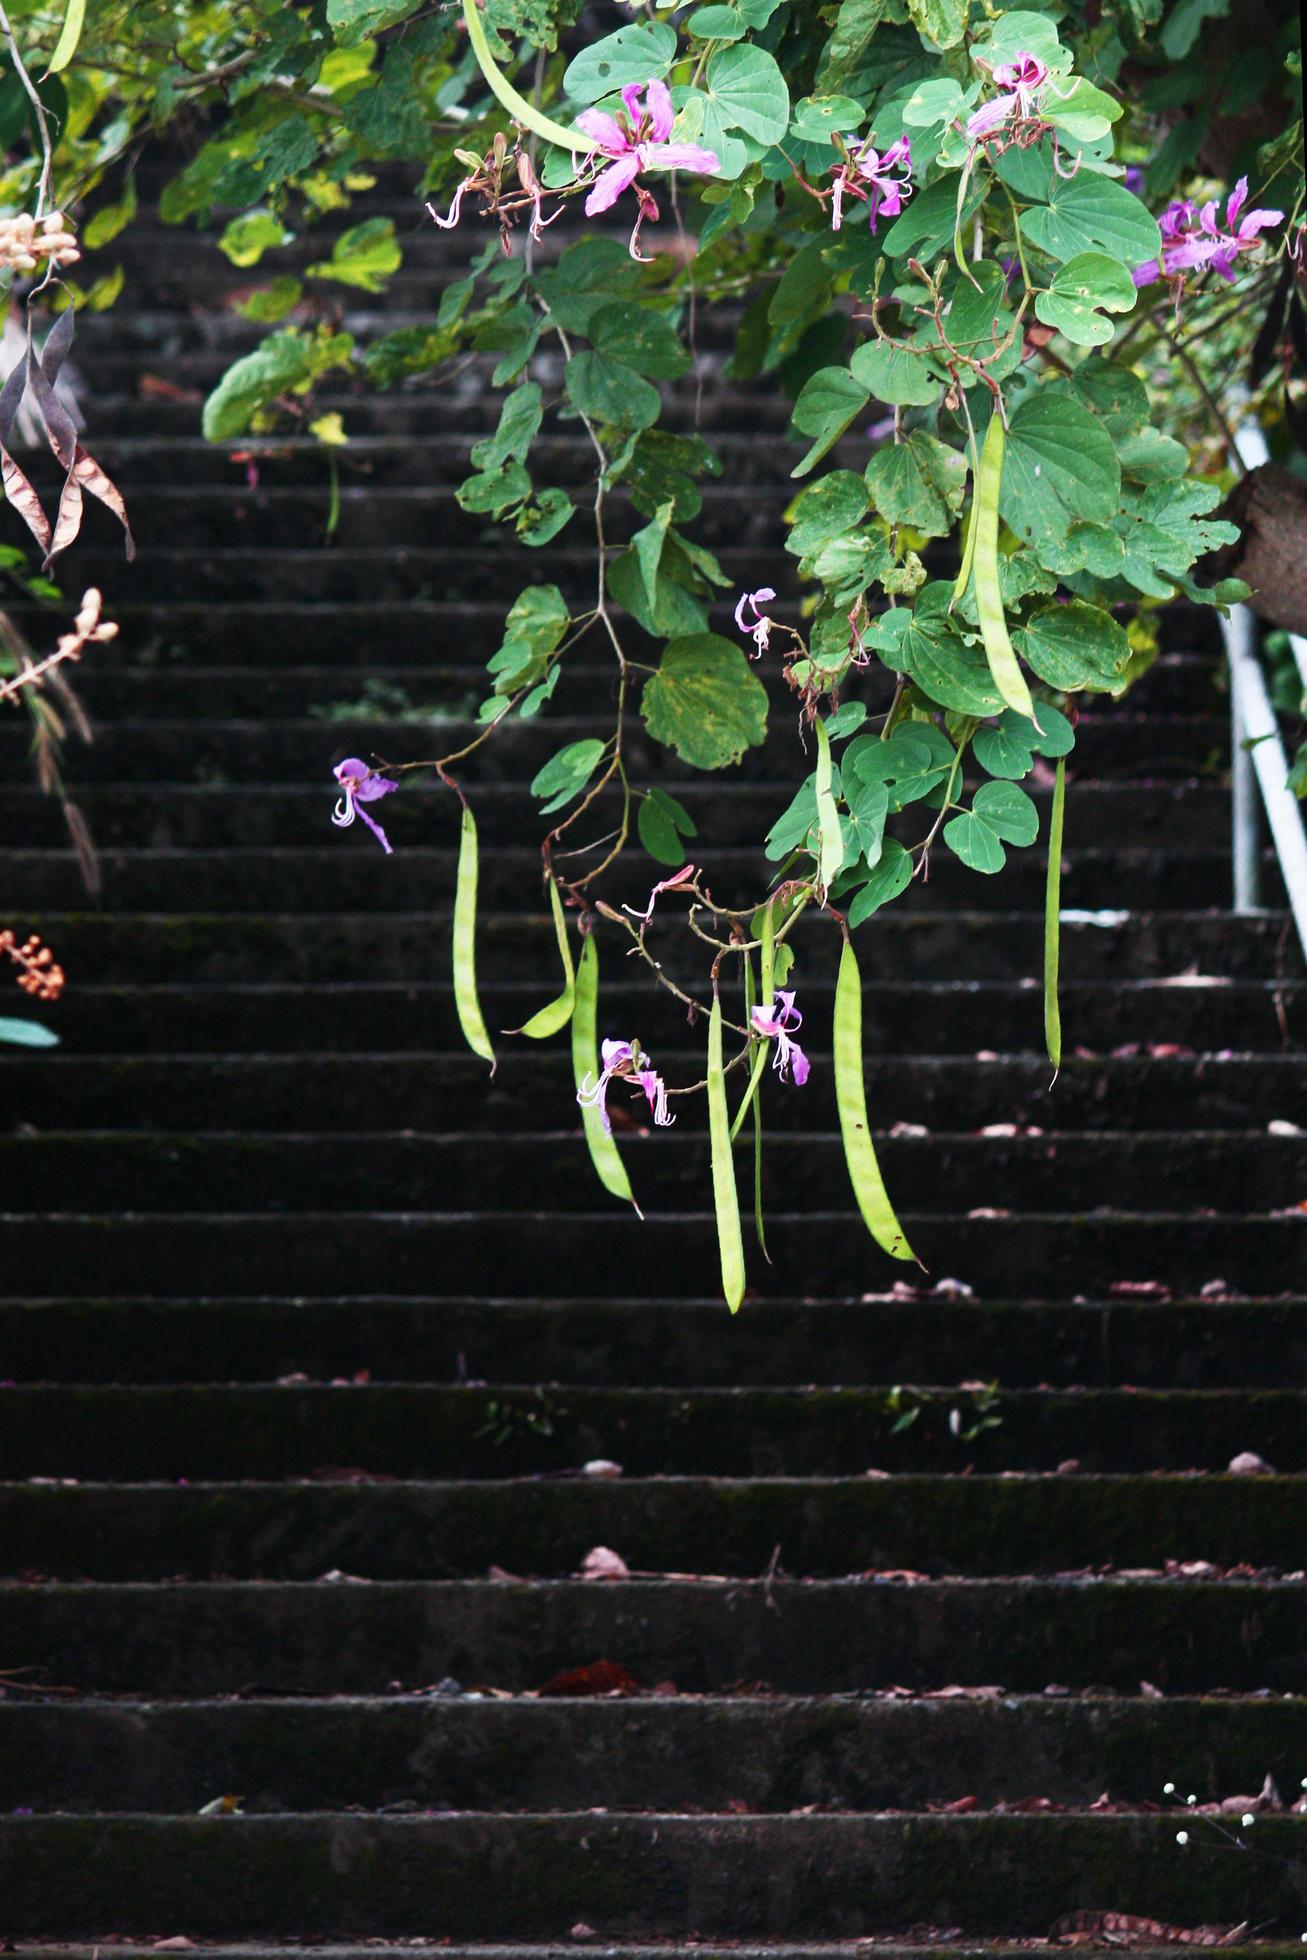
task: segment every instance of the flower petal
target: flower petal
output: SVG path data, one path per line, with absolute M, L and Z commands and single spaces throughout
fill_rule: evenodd
M 575 119 L 576 126 L 583 130 L 601 151 L 611 156 L 622 156 L 630 152 L 633 146 L 628 136 L 613 117 L 597 110 L 589 109 L 579 114 Z
M 715 152 L 692 145 L 659 141 L 640 145 L 640 160 L 643 167 L 649 169 L 682 169 L 697 174 L 714 174 L 721 169 L 720 160 Z
M 670 135 L 674 120 L 674 112 L 670 93 L 663 81 L 656 79 L 649 81 L 645 94 L 652 136 L 655 142 L 664 143 Z
M 378 839 L 387 855 L 393 854 L 393 850 L 383 829 L 370 815 L 366 810 L 360 807 L 356 813 Z
M 593 216 L 612 207 L 624 191 L 634 182 L 640 167 L 639 157 L 633 153 L 622 157 L 601 174 L 586 200 L 584 208 L 587 215 Z

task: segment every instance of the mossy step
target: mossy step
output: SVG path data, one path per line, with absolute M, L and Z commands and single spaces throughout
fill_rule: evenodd
M 459 1290 L 531 1293 L 543 1271 L 573 1274 L 577 1292 L 609 1293 L 615 1285 L 652 1299 L 699 1291 L 718 1260 L 715 1223 L 709 1210 L 650 1214 L 637 1235 L 627 1207 L 571 1215 L 525 1208 L 520 1190 L 495 1189 L 489 1178 L 479 1211 L 301 1212 L 282 1217 L 256 1213 L 142 1214 L 110 1218 L 61 1213 L 4 1214 L 5 1287 L 18 1294 L 71 1291 L 89 1274 L 111 1273 L 123 1290 L 158 1294 L 180 1274 L 203 1275 L 214 1291 L 264 1295 L 288 1283 L 308 1295 L 338 1290 L 427 1293 L 434 1274 L 457 1273 Z M 1035 1294 L 1055 1298 L 1102 1291 L 1125 1276 L 1192 1292 L 1235 1275 L 1242 1291 L 1272 1293 L 1300 1282 L 1307 1250 L 1307 1214 L 1215 1216 L 1178 1212 L 1025 1213 L 1001 1210 L 995 1215 L 903 1212 L 902 1228 L 929 1269 L 951 1272 L 983 1296 L 1007 1293 L 1017 1270 Z M 851 1195 L 845 1208 L 793 1213 L 774 1207 L 769 1222 L 770 1267 L 753 1258 L 751 1283 L 762 1291 L 882 1289 L 907 1269 L 881 1252 L 861 1226 Z M 176 1081 L 173 1096 L 185 1101 L 184 1082 Z
M 402 1126 L 428 1132 L 448 1123 L 452 1108 L 473 1152 L 473 1135 L 507 1131 L 550 1136 L 576 1121 L 573 1079 L 567 1055 L 556 1045 L 527 1054 L 524 1045 L 511 1051 L 491 1083 L 484 1064 L 469 1054 L 428 1052 L 276 1055 L 0 1056 L 0 1074 L 12 1120 L 45 1130 L 144 1128 L 188 1134 L 197 1128 L 335 1132 L 342 1154 L 366 1147 L 366 1134 Z M 1269 1122 L 1303 1118 L 1307 1091 L 1307 1056 L 1265 1054 L 1073 1059 L 1065 1063 L 1050 1101 L 1048 1058 L 1032 1053 L 986 1060 L 928 1054 L 869 1054 L 864 1067 L 877 1130 L 906 1122 L 949 1133 L 997 1123 L 1096 1132 L 1214 1130 L 1266 1133 Z M 827 1060 L 813 1041 L 814 1072 L 804 1090 L 779 1084 L 768 1099 L 775 1120 L 791 1131 L 828 1133 L 836 1126 Z M 665 1050 L 656 1058 L 675 1082 L 701 1067 L 701 1050 Z M 395 1205 L 426 1205 L 437 1195 L 429 1177 L 392 1195 Z M 499 1192 L 519 1197 L 522 1191 L 488 1164 L 483 1203 Z M 635 1135 L 622 1144 L 637 1185 L 645 1139 Z M 1225 1274 L 1242 1291 L 1256 1290 L 1249 1275 Z M 996 1173 L 993 1202 L 1011 1194 Z M 1121 1266 L 1111 1279 L 1138 1277 Z M 998 1297 L 1011 1297 L 1011 1282 L 998 1288 Z
M 380 1693 L 428 1686 L 447 1676 L 488 1687 L 538 1688 L 557 1673 L 607 1657 L 648 1688 L 668 1678 L 688 1693 L 758 1682 L 796 1693 L 997 1684 L 1012 1692 L 1042 1692 L 1049 1683 L 1139 1693 L 1142 1679 L 1168 1693 L 1307 1691 L 1307 1658 L 1301 1641 L 1307 1582 L 1114 1578 L 933 1580 L 917 1583 L 767 1579 L 747 1581 L 469 1581 L 115 1584 L 0 1584 L 0 1631 L 7 1667 L 37 1667 L 42 1679 L 91 1691 L 186 1695 L 241 1693 Z M 157 1522 L 165 1498 L 178 1518 L 203 1508 L 204 1492 L 138 1486 L 122 1495 L 140 1501 L 138 1540 L 158 1547 Z M 767 1548 L 757 1572 L 769 1565 L 777 1538 L 758 1517 Z
M 41 1011 L 71 1053 L 196 1052 L 350 1052 L 365 1028 L 370 1047 L 412 1052 L 428 1042 L 453 1049 L 460 1041 L 450 986 L 437 978 L 422 983 L 150 986 L 80 984 Z M 1071 1055 L 1161 1044 L 1189 1050 L 1281 1053 L 1287 1044 L 1307 1042 L 1307 982 L 1245 981 L 1189 986 L 1156 981 L 1066 983 L 1060 990 L 1065 1051 Z M 893 1048 L 910 1020 L 918 1051 L 975 1056 L 980 1038 L 998 1053 L 1015 1053 L 1039 1038 L 1042 997 L 1030 983 L 927 981 L 899 984 L 868 979 L 863 987 L 863 1033 L 868 1055 Z M 605 1016 L 612 1025 L 636 1027 L 653 1054 L 686 1040 L 685 1009 L 669 992 L 621 975 L 604 984 Z M 482 984 L 481 1004 L 490 1028 L 521 1027 L 548 990 L 538 979 Z M 820 1026 L 828 1015 L 832 986 L 828 975 L 804 984 L 806 1009 Z M 1226 1161 L 1227 1189 L 1237 1189 L 1246 1164 Z M 514 1148 L 511 1134 L 498 1147 Z
M 448 915 L 434 893 L 432 907 L 421 912 L 185 913 L 30 912 L 14 919 L 15 929 L 41 933 L 78 981 L 219 983 L 425 979 L 448 970 Z M 1278 913 L 1235 916 L 1225 910 L 1133 912 L 1112 910 L 1062 918 L 1062 973 L 1068 982 L 1106 980 L 1124 972 L 1136 979 L 1202 976 L 1245 980 L 1300 976 L 1303 962 L 1291 944 L 1287 917 Z M 859 936 L 865 963 L 887 981 L 939 978 L 1006 981 L 1043 974 L 1043 911 L 914 911 L 892 906 Z M 556 955 L 553 922 L 542 910 L 480 914 L 477 927 L 477 970 L 483 982 L 552 970 Z M 791 935 L 803 981 L 834 972 L 840 941 L 827 920 L 804 918 Z M 626 942 L 609 933 L 601 946 L 601 969 L 630 978 L 620 956 Z M 388 867 L 374 851 L 375 876 L 384 877 Z
M 378 1380 L 520 1379 L 678 1386 L 837 1383 L 891 1371 L 898 1381 L 998 1379 L 1011 1388 L 1049 1381 L 1203 1387 L 1279 1385 L 1307 1379 L 1307 1300 L 1130 1298 L 1059 1302 L 987 1300 L 923 1293 L 895 1299 L 886 1291 L 870 1298 L 753 1300 L 724 1334 L 720 1301 L 532 1300 L 349 1297 L 171 1298 L 85 1296 L 0 1302 L 0 1348 L 12 1379 L 102 1381 L 271 1381 L 296 1372 L 323 1382 L 368 1368 Z M 984 1486 L 989 1503 L 1009 1486 Z
M 183 1924 L 200 1936 L 441 1933 L 454 1937 L 563 1936 L 585 1916 L 602 1936 L 833 1936 L 897 1930 L 915 1915 L 975 1933 L 1045 1934 L 1055 1918 L 1110 1898 L 1118 1910 L 1187 1922 L 1298 1921 L 1302 1904 L 1293 1873 L 1307 1843 L 1307 1819 L 1260 1819 L 1257 1860 L 1232 1857 L 1218 1838 L 1210 1851 L 1176 1846 L 1174 1818 L 1134 1816 L 935 1816 L 689 1817 L 652 1813 L 621 1818 L 582 1815 L 409 1818 L 313 1817 L 158 1818 L 8 1818 L 0 1821 L 0 1877 L 11 1935 L 88 1934 Z
M 326 747 L 306 759 L 304 771 L 293 782 L 260 782 L 256 789 L 242 779 L 200 783 L 175 780 L 186 754 L 185 745 L 168 775 L 156 782 L 77 782 L 77 800 L 101 845 L 146 848 L 320 847 L 336 790 L 326 766 Z M 1165 782 L 1076 780 L 1068 796 L 1068 846 L 1091 836 L 1098 847 L 1170 844 L 1180 849 L 1229 848 L 1230 792 L 1217 779 L 1189 777 Z M 663 786 L 683 803 L 697 822 L 696 848 L 743 846 L 755 851 L 789 796 L 784 785 L 659 776 Z M 15 852 L 32 848 L 67 849 L 67 831 L 58 802 L 32 787 L 29 767 L 24 765 L 0 806 L 0 844 Z M 515 844 L 540 831 L 539 804 L 523 783 L 477 781 L 472 794 L 483 844 Z M 415 776 L 387 806 L 384 820 L 397 853 L 426 844 L 449 824 L 448 790 Z M 1050 792 L 1036 787 L 1030 791 L 1040 813 L 1041 833 L 1046 835 Z M 593 808 L 597 821 L 618 805 L 600 799 Z
M 98 859 L 106 904 L 129 911 L 185 909 L 201 891 L 210 910 L 282 909 L 292 903 L 314 912 L 334 904 L 355 912 L 409 911 L 449 896 L 456 882 L 457 848 L 443 843 L 452 828 L 452 811 L 441 811 L 430 828 L 440 843 L 404 848 L 379 876 L 376 843 L 361 828 L 355 846 L 343 845 L 328 821 L 330 805 L 323 799 L 322 843 L 311 849 L 101 852 Z M 1088 843 L 1064 853 L 1061 890 L 1064 908 L 1086 910 L 1110 909 L 1125 896 L 1135 908 L 1199 908 L 1227 904 L 1233 886 L 1228 849 L 1098 848 Z M 932 858 L 930 878 L 911 884 L 898 903 L 907 911 L 944 911 L 962 904 L 981 911 L 990 902 L 1005 910 L 1036 908 L 1047 887 L 1047 853 L 1038 846 L 1017 853 L 1001 879 L 980 878 L 945 849 Z M 44 911 L 77 907 L 84 893 L 80 867 L 67 851 L 27 852 L 7 867 L 7 905 L 11 910 Z M 479 904 L 509 910 L 539 903 L 541 861 L 539 849 L 487 846 L 480 855 Z M 764 862 L 759 849 L 719 848 L 702 839 L 707 873 L 714 891 L 764 890 L 774 868 Z M 636 849 L 615 865 L 602 886 L 605 902 L 643 907 L 655 879 L 667 872 Z M 1284 903 L 1276 855 L 1270 848 L 1264 854 L 1264 893 L 1267 904 Z M 919 838 L 929 821 L 919 815 L 914 827 Z M 895 825 L 910 837 L 909 819 Z
M 240 1794 L 247 1814 L 332 1809 L 572 1810 L 600 1802 L 611 1808 L 788 1811 L 815 1804 L 846 1811 L 922 1808 L 970 1797 L 983 1807 L 1035 1798 L 1080 1807 L 1108 1792 L 1117 1803 L 1161 1804 L 1166 1783 L 1185 1793 L 1256 1792 L 1268 1773 L 1291 1802 L 1307 1757 L 1307 1700 L 1275 1698 L 858 1700 L 846 1698 L 495 1700 L 473 1692 L 429 1698 L 167 1702 L 0 1703 L 0 1810 L 196 1813 L 212 1791 Z
M 445 1206 L 476 1204 L 486 1189 L 479 1139 L 460 1133 L 389 1132 L 370 1135 L 364 1152 L 341 1155 L 335 1129 L 312 1134 L 200 1133 L 163 1136 L 123 1130 L 0 1137 L 0 1189 L 15 1210 L 48 1205 L 55 1192 L 62 1209 L 76 1212 L 193 1210 L 204 1204 L 228 1210 L 285 1211 L 291 1203 L 324 1211 L 335 1205 L 387 1207 L 398 1193 L 439 1192 Z M 1249 1133 L 1232 1150 L 1229 1132 L 1064 1133 L 1051 1124 L 1039 1136 L 874 1136 L 882 1170 L 901 1208 L 927 1209 L 945 1184 L 957 1210 L 988 1204 L 998 1190 L 1028 1211 L 1053 1211 L 1073 1197 L 1081 1209 L 1115 1204 L 1126 1189 L 1137 1206 L 1155 1210 L 1199 1206 L 1229 1213 L 1289 1208 L 1307 1192 L 1307 1138 Z M 495 1139 L 496 1173 L 553 1210 L 591 1210 L 594 1201 L 584 1142 L 570 1128 L 550 1134 L 508 1134 Z M 639 1177 L 644 1201 L 664 1205 L 697 1201 L 710 1171 L 703 1110 L 689 1108 L 671 1133 L 640 1142 Z M 845 1175 L 838 1134 L 785 1131 L 768 1121 L 767 1146 L 784 1163 L 787 1202 L 822 1202 Z M 296 1045 L 315 1047 L 311 1027 L 299 1025 Z M 653 1033 L 642 1015 L 643 1039 Z
M 1300 1571 L 1307 1478 L 1184 1475 L 1098 1478 L 968 1474 L 789 1478 L 503 1478 L 496 1482 L 367 1482 L 355 1455 L 328 1458 L 318 1479 L 271 1483 L 199 1482 L 202 1450 L 171 1452 L 165 1435 L 154 1454 L 154 1481 L 131 1484 L 59 1482 L 0 1486 L 6 1570 L 66 1579 L 309 1581 L 338 1569 L 361 1580 L 470 1579 L 495 1570 L 532 1578 L 567 1579 L 596 1544 L 614 1547 L 637 1574 L 715 1574 L 748 1579 L 774 1562 L 803 1581 L 858 1575 L 885 1589 L 884 1573 L 912 1582 L 891 1589 L 901 1605 L 927 1573 L 942 1582 L 997 1580 L 1017 1570 L 1056 1575 L 1108 1566 L 1160 1572 L 1168 1560 L 1207 1560 L 1215 1575 L 1194 1593 L 1194 1611 L 1227 1588 L 1218 1573 L 1230 1564 Z M 1038 1680 L 1005 1672 L 975 1677 L 1040 1688 L 1050 1679 L 1139 1685 L 1129 1668 L 1164 1686 L 1165 1654 L 1134 1661 L 1123 1651 L 1117 1672 L 1099 1674 L 1091 1648 L 1079 1648 Z M 899 1679 L 829 1670 L 821 1642 L 798 1685 L 861 1686 Z M 467 1657 L 444 1670 L 463 1680 L 504 1682 Z M 920 1684 L 943 1661 L 928 1640 L 910 1678 Z M 985 1449 L 963 1444 L 956 1453 L 959 1472 L 979 1467 Z M 566 1404 L 567 1390 L 542 1394 L 538 1412 Z M 998 1593 L 976 1592 L 976 1611 L 987 1616 Z M 1229 1685 L 1259 1686 L 1269 1679 L 1254 1669 Z M 695 1673 L 701 1687 L 745 1677 Z M 1226 1678 L 1200 1672 L 1189 1685 L 1213 1686 Z M 1307 1666 L 1299 1641 L 1281 1656 Z
M 347 1466 L 385 1477 L 497 1479 L 575 1474 L 587 1460 L 619 1459 L 632 1478 L 857 1476 L 871 1465 L 885 1471 L 1051 1471 L 1071 1460 L 1085 1473 L 1217 1470 L 1250 1449 L 1285 1473 L 1307 1470 L 1307 1390 L 1122 1389 L 1007 1390 L 929 1383 L 903 1390 L 878 1373 L 876 1386 L 713 1389 L 506 1384 L 86 1385 L 14 1386 L 4 1391 L 0 1475 L 142 1480 L 304 1478 L 325 1466 Z M 627 1486 L 584 1499 L 567 1483 L 550 1485 L 540 1503 L 569 1520 L 589 1502 L 616 1522 L 593 1526 L 600 1537 L 621 1532 L 620 1520 L 638 1499 Z M 475 1526 L 458 1566 L 474 1570 L 494 1559 L 502 1521 L 493 1502 L 494 1523 Z M 437 1535 L 452 1560 L 449 1532 L 442 1523 Z M 1306 1483 L 1297 1528 L 1307 1523 Z M 385 1256 L 384 1228 L 374 1254 Z

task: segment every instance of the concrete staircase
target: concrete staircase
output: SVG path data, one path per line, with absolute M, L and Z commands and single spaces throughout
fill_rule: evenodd
M 469 442 L 494 416 L 473 372 L 449 388 L 337 400 L 350 431 L 338 534 L 324 542 L 329 486 L 314 444 L 291 439 L 257 473 L 201 442 L 196 400 L 141 391 L 143 375 L 202 392 L 251 333 L 220 304 L 249 279 L 194 236 L 141 229 L 126 300 L 79 331 L 92 446 L 128 494 L 141 551 L 134 569 L 95 516 L 61 574 L 70 596 L 99 582 L 123 634 L 79 679 L 98 737 L 69 767 L 104 855 L 105 907 L 86 904 L 53 807 L 30 788 L 20 719 L 0 724 L 5 922 L 45 935 L 70 976 L 56 1055 L 0 1059 L 0 1411 L 0 1939 L 134 1951 L 181 1937 L 235 1954 L 294 1939 L 358 1958 L 388 1941 L 447 1955 L 576 1950 L 813 1955 L 860 1943 L 966 1950 L 1045 1942 L 1068 1913 L 1122 1913 L 1296 1950 L 1307 1919 L 1307 1822 L 1289 1813 L 1307 1773 L 1307 986 L 1283 914 L 1229 915 L 1227 732 L 1214 621 L 1176 608 L 1160 663 L 1127 703 L 1086 713 L 1073 760 L 1064 887 L 1066 1067 L 1050 1095 L 1038 991 L 1043 868 L 1035 850 L 990 884 L 940 857 L 929 883 L 862 932 L 869 1099 L 892 1192 L 932 1272 L 907 1289 L 850 1216 L 829 1084 L 827 1025 L 836 936 L 814 923 L 799 945 L 813 1081 L 767 1094 L 771 1253 L 737 1322 L 717 1303 L 702 1113 L 625 1146 L 646 1224 L 603 1199 L 586 1165 L 564 1051 L 508 1043 L 495 1081 L 459 1046 L 446 979 L 456 813 L 447 794 L 408 788 L 385 811 L 397 855 L 330 830 L 331 764 L 346 753 L 424 756 L 448 747 L 519 585 L 587 576 L 581 524 L 530 556 L 453 505 Z M 489 1025 L 516 1026 L 550 989 L 529 778 L 547 753 L 608 710 L 610 673 L 583 656 L 542 721 L 504 732 L 466 777 L 485 840 L 480 964 Z M 733 488 L 707 490 L 703 531 L 741 588 L 782 569 L 785 404 L 721 384 L 708 329 L 702 426 L 731 466 Z M 646 762 L 696 816 L 716 889 L 757 890 L 756 839 L 788 799 L 796 723 L 778 692 L 770 744 L 728 779 L 681 780 L 661 750 Z M 702 1039 L 607 943 L 601 1026 L 639 1034 L 673 1079 L 697 1070 Z M 456 255 L 401 207 L 408 262 L 377 330 L 426 317 Z M 374 682 L 408 718 L 322 719 Z M 586 456 L 564 428 L 540 480 L 582 483 Z M 1088 1920 L 1070 1938 L 1158 1945 L 1166 1930 Z M 618 1552 L 631 1577 L 579 1577 L 595 1546 Z M 1270 1774 L 1287 1809 L 1239 1817 Z M 643 861 L 616 880 L 627 898 L 651 882 Z M 1234 1813 L 1180 1817 L 1188 1793 Z M 1249 1451 L 1274 1474 L 1226 1474 Z

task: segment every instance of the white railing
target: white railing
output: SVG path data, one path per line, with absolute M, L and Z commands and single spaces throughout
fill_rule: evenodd
M 1232 820 L 1234 911 L 1245 914 L 1260 911 L 1262 835 L 1257 806 L 1260 797 L 1303 952 L 1307 956 L 1307 837 L 1301 803 L 1288 786 L 1289 764 L 1260 658 L 1256 618 L 1246 606 L 1235 605 L 1223 626 L 1230 676 L 1232 752 Z M 1250 470 L 1269 460 L 1264 437 L 1258 427 L 1247 423 L 1239 432 L 1236 447 Z M 1288 637 L 1304 688 L 1307 692 L 1307 640 L 1293 634 Z

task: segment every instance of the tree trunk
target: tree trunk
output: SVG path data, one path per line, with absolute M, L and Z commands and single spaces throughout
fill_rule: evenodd
M 1198 570 L 1204 583 L 1226 576 L 1239 576 L 1253 588 L 1248 604 L 1262 619 L 1296 633 L 1307 634 L 1307 481 L 1270 462 L 1253 470 L 1238 483 L 1217 515 L 1240 526 L 1242 536 L 1235 544 L 1218 549 L 1201 561 Z

